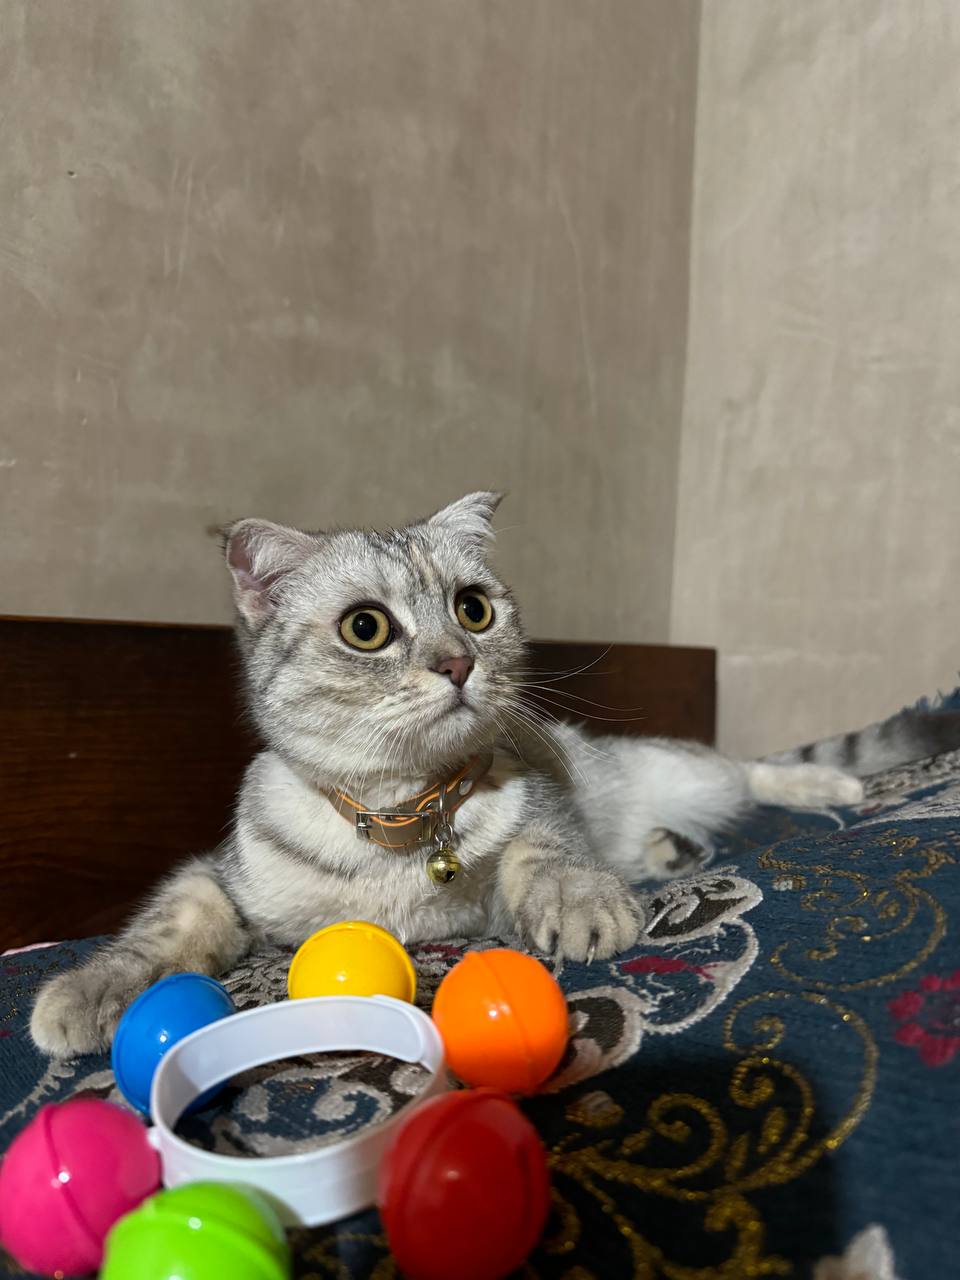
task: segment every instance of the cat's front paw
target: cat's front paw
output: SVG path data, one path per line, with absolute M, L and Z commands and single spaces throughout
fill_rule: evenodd
M 102 1051 L 109 1047 L 116 1025 L 127 1006 L 149 983 L 149 975 L 111 964 L 91 964 L 57 976 L 41 988 L 31 1015 L 30 1033 L 35 1044 L 44 1053 L 61 1058 Z
M 551 864 L 532 877 L 517 914 L 520 931 L 537 949 L 576 961 L 603 959 L 630 948 L 637 939 L 640 926 L 640 912 L 634 896 L 624 882 L 611 873 L 597 868 L 575 865 Z

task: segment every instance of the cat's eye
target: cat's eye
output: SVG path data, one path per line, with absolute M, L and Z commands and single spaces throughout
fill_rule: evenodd
M 494 618 L 494 610 L 486 594 L 475 588 L 469 588 L 458 593 L 455 608 L 457 619 L 464 628 L 472 632 L 483 632 L 490 626 Z
M 349 646 L 362 650 L 373 651 L 384 648 L 393 639 L 393 629 L 389 618 L 383 610 L 370 606 L 366 606 L 353 610 L 344 616 L 339 625 L 340 635 Z

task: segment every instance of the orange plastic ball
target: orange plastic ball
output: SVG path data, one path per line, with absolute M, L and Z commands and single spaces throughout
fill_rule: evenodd
M 492 1087 L 508 1093 L 530 1093 L 546 1080 L 560 1061 L 568 1040 L 568 1009 L 561 989 L 545 966 L 533 957 L 509 948 L 470 952 L 445 976 L 437 991 L 431 1013 L 444 1041 L 447 1065 L 466 1084 Z

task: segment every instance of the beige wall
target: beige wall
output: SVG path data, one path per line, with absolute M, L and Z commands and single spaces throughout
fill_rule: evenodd
M 0 533 L 0 612 L 209 621 L 228 617 L 226 584 L 208 527 L 245 513 L 310 524 L 402 521 L 475 486 L 508 486 L 514 497 L 501 513 L 501 559 L 540 635 L 706 643 L 720 648 L 722 745 L 755 752 L 866 722 L 954 678 L 960 610 L 960 359 L 960 96 L 960 8 L 950 0 L 726 0 L 705 6 L 701 36 L 689 351 L 683 384 L 699 6 L 691 0 L 416 0 L 193 3 L 189 0 L 8 0 L 0 9 Z
M 192 0 L 5 0 L 0 15 L 0 523 L 0 612 L 209 621 L 228 616 L 225 580 L 207 527 L 246 513 L 311 524 L 402 521 L 474 487 L 508 486 L 515 497 L 501 512 L 503 560 L 540 635 L 664 640 L 668 629 L 684 344 L 698 4 L 690 0 L 413 0 L 196 3 Z
M 721 651 L 721 742 L 736 752 L 772 749 L 872 720 L 925 692 L 957 683 L 960 627 L 960 6 L 953 0 L 734 0 L 704 5 L 700 63 L 690 325 L 671 638 L 716 644 Z

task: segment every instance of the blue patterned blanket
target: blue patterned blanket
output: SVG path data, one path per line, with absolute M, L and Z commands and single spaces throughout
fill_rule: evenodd
M 815 1280 L 924 1280 L 954 1274 L 960 1165 L 960 752 L 873 779 L 859 809 L 806 814 L 766 809 L 732 837 L 713 867 L 667 885 L 645 889 L 648 924 L 636 948 L 612 962 L 567 966 L 560 976 L 571 1008 L 573 1035 L 566 1057 L 544 1093 L 524 1104 L 551 1152 L 555 1204 L 547 1233 L 522 1275 L 554 1280 L 735 1280 L 761 1276 L 811 1277 Z M 325 1056 L 278 1063 L 234 1081 L 218 1105 L 186 1122 L 194 1141 L 252 1157 L 311 1146 L 388 1114 L 416 1091 L 418 1068 L 360 1055 Z M 118 1099 L 107 1058 L 48 1065 L 31 1048 L 26 1029 L 32 997 L 44 976 L 83 957 L 94 944 L 83 940 L 0 959 L 0 1151 L 44 1102 L 84 1094 Z M 297 1277 L 388 1278 L 396 1274 L 374 1212 L 326 1230 L 299 1233 L 295 1241 Z M 275 949 L 249 958 L 226 981 L 241 1008 L 282 997 L 289 954 Z M 414 947 L 423 1006 L 466 943 Z M 23 1274 L 0 1254 L 0 1274 Z

